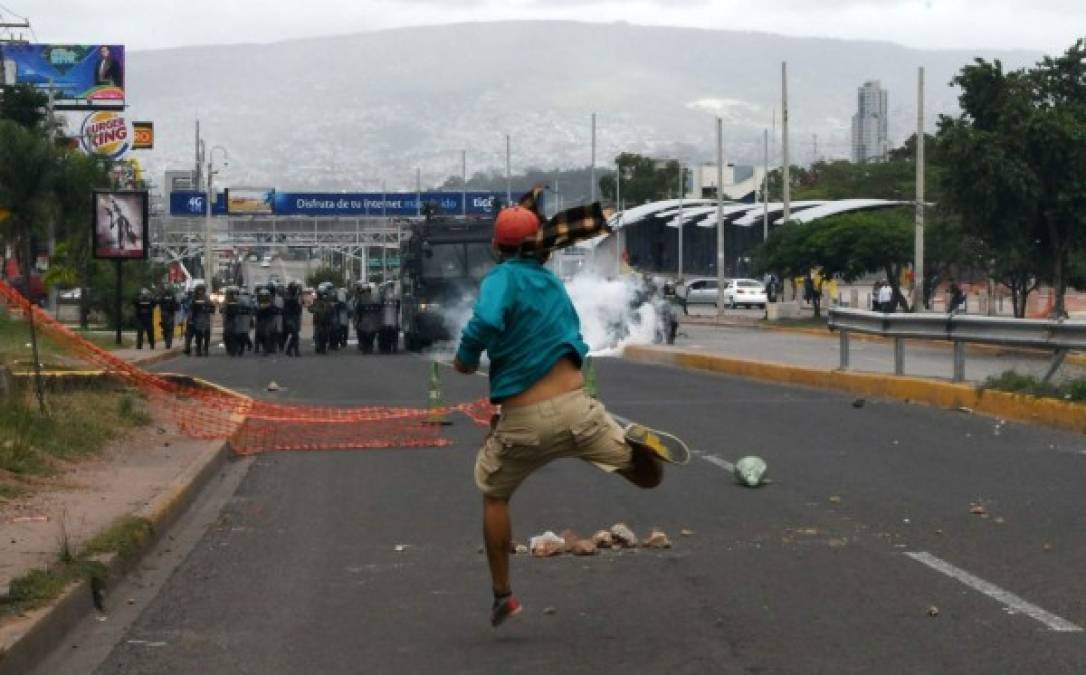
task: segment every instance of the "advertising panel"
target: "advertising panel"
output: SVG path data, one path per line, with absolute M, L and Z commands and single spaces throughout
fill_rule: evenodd
M 123 109 L 125 98 L 124 80 L 125 74 L 125 50 L 123 45 L 63 45 L 16 43 L 5 43 L 0 50 L 6 68 L 11 68 L 7 63 L 14 63 L 15 84 L 29 84 L 42 89 L 55 91 L 55 108 L 63 110 L 96 109 Z
M 154 143 L 154 131 L 153 122 L 136 121 L 132 123 L 133 131 L 133 140 L 132 149 L 153 149 Z
M 281 215 L 341 216 L 416 216 L 419 211 L 419 194 L 410 193 L 274 193 L 274 213 Z M 458 215 L 462 213 L 462 194 L 458 192 L 422 192 L 422 205 L 430 204 L 436 207 L 436 212 L 440 214 Z M 467 213 L 473 216 L 493 214 L 503 198 L 494 192 L 467 192 Z
M 275 191 L 271 188 L 226 188 L 226 194 L 227 212 L 232 215 L 264 215 L 273 213 Z
M 87 115 L 81 127 L 80 136 L 84 150 L 90 155 L 98 155 L 112 159 L 118 159 L 124 156 L 132 146 L 132 134 L 127 121 L 121 113 L 108 111 L 98 111 Z
M 148 193 L 144 191 L 95 191 L 92 200 L 94 257 L 102 259 L 143 259 L 147 258 L 148 232 Z
M 206 215 L 206 193 L 201 191 L 172 191 L 170 195 L 170 215 L 193 217 Z M 227 215 L 225 193 L 217 193 L 215 201 L 212 205 L 212 215 Z

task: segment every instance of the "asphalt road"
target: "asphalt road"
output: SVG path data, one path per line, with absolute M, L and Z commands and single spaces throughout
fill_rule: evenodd
M 515 539 L 571 527 L 585 534 L 623 520 L 641 534 L 660 526 L 675 540 L 670 551 L 605 552 L 593 558 L 513 559 L 513 584 L 527 611 L 496 632 L 487 624 L 490 594 L 471 464 L 483 430 L 460 418 L 448 430 L 451 448 L 282 453 L 258 456 L 219 516 L 119 639 L 97 673 L 657 673 L 1073 673 L 1086 671 L 1086 633 L 1052 630 L 1086 627 L 1086 496 L 1086 437 L 907 404 L 873 401 L 854 408 L 851 397 L 611 360 L 599 361 L 601 397 L 616 413 L 680 432 L 698 453 L 687 467 L 669 468 L 661 488 L 644 492 L 576 461 L 556 462 L 529 479 L 513 501 Z M 349 404 L 425 402 L 427 361 L 411 355 L 365 357 L 352 353 L 297 359 L 187 359 L 162 365 L 256 393 L 272 378 L 286 388 L 277 398 Z M 774 483 L 757 491 L 737 486 L 723 467 L 748 453 L 766 458 Z M 485 379 L 445 373 L 445 399 L 464 402 L 485 394 Z M 980 502 L 988 517 L 970 512 Z

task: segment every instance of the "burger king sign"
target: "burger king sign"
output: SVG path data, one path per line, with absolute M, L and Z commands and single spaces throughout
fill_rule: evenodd
M 90 114 L 85 118 L 81 131 L 81 137 L 84 149 L 90 154 L 100 155 L 113 159 L 120 159 L 131 147 L 132 131 L 128 122 L 120 113 L 108 111 L 101 111 Z

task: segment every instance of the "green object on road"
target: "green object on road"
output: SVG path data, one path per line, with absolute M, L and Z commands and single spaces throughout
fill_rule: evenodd
M 763 484 L 768 470 L 766 462 L 757 456 L 748 456 L 742 458 L 735 463 L 734 474 L 737 482 L 748 487 L 758 487 Z
M 592 398 L 599 398 L 598 384 L 594 362 L 591 356 L 587 356 L 585 360 L 584 373 L 584 391 Z

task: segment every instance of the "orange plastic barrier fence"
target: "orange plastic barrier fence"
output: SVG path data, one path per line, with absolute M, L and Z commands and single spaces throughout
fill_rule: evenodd
M 54 319 L 4 282 L 0 282 L 0 299 L 10 309 L 28 317 L 32 311 L 38 332 L 61 346 L 69 356 L 108 372 L 142 391 L 157 408 L 168 411 L 176 428 L 190 437 L 205 439 L 228 439 L 235 453 L 248 455 L 271 451 L 419 447 L 439 447 L 451 444 L 441 433 L 442 425 L 432 423 L 434 419 L 458 411 L 479 425 L 487 425 L 495 409 L 486 399 L 440 408 L 418 408 L 371 406 L 342 408 L 284 404 L 263 401 L 225 390 L 172 379 L 145 370 L 94 344 Z

